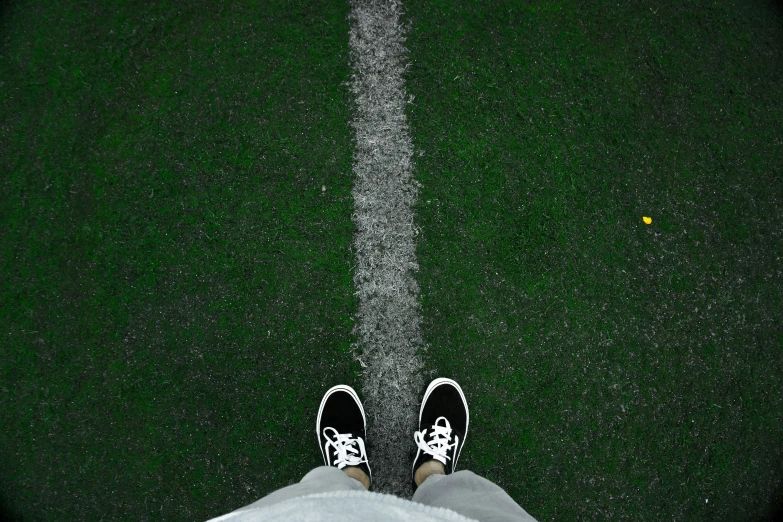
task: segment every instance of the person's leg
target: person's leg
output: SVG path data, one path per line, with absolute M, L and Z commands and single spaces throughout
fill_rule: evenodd
M 416 482 L 423 480 L 415 491 L 412 500 L 422 504 L 450 509 L 464 516 L 485 522 L 490 521 L 496 522 L 516 521 L 535 522 L 535 519 L 522 508 L 501 488 L 490 481 L 467 470 L 463 470 L 447 475 L 442 474 L 442 464 L 435 460 L 433 465 L 420 474 L 419 472 L 424 466 L 420 467 L 415 478 Z M 441 469 L 436 469 L 439 464 Z
M 236 510 L 239 511 L 251 508 L 267 506 L 290 499 L 317 493 L 347 490 L 357 490 L 362 491 L 366 489 L 358 477 L 353 479 L 348 473 L 355 474 L 355 471 L 345 468 L 341 470 L 333 466 L 318 466 L 305 475 L 300 482 L 277 490 L 253 503 Z

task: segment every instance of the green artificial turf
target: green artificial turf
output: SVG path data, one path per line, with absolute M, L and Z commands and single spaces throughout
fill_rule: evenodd
M 461 382 L 471 406 L 471 423 L 460 465 L 496 482 L 538 520 L 756 520 L 768 513 L 781 486 L 783 453 L 782 205 L 783 35 L 780 13 L 766 2 L 605 2 L 478 2 L 430 0 L 406 3 L 411 61 L 407 88 L 416 97 L 409 113 L 417 156 L 414 174 L 423 185 L 416 215 L 420 231 L 418 251 L 428 365 Z
M 783 478 L 782 214 L 783 18 L 769 3 L 674 2 L 659 6 L 632 2 L 405 2 L 410 31 L 409 107 L 420 192 L 416 220 L 428 369 L 461 382 L 471 408 L 470 430 L 459 464 L 499 484 L 534 517 L 543 520 L 758 520 L 769 510 Z M 29 520 L 202 520 L 228 512 L 295 481 L 322 462 L 313 431 L 317 406 L 325 389 L 341 382 L 358 388 L 358 364 L 351 361 L 353 232 L 347 2 L 19 2 L 0 3 L 0 426 L 0 497 L 6 516 Z
M 332 2 L 156 2 L 18 1 L 5 7 L 0 55 L 0 263 L 0 372 L 0 490 L 6 504 L 4 516 L 35 520 L 201 520 L 231 511 L 293 482 L 323 461 L 314 439 L 315 412 L 324 390 L 339 382 L 356 383 L 358 368 L 349 355 L 354 299 L 350 273 L 352 236 L 351 153 L 347 4 Z

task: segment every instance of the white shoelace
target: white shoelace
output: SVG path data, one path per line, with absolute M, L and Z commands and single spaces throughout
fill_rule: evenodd
M 427 432 L 426 429 L 420 432 L 418 431 L 414 433 L 414 438 L 419 449 L 431 455 L 445 465 L 448 459 L 453 458 L 446 455 L 450 447 L 457 448 L 459 441 L 459 437 L 455 435 L 455 443 L 451 445 L 447 444 L 451 438 L 452 429 L 448 420 L 444 417 L 439 417 L 432 427 L 431 436 L 431 441 L 429 444 L 423 439 Z M 442 418 L 445 423 L 445 427 L 437 424 Z
M 324 448 L 326 455 L 332 458 L 333 454 L 329 450 L 330 445 L 334 450 L 336 457 L 330 465 L 336 465 L 340 470 L 347 466 L 355 466 L 362 463 L 367 462 L 364 442 L 361 437 L 352 437 L 350 433 L 346 434 L 339 434 L 336 429 L 327 426 L 323 431 L 327 441 Z M 327 430 L 332 430 L 335 434 L 335 438 L 331 440 L 327 434 Z M 351 453 L 358 453 L 358 456 L 348 454 Z M 358 443 L 358 449 L 353 445 Z

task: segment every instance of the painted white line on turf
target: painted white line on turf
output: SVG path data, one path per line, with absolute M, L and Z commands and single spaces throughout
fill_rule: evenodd
M 351 89 L 356 103 L 352 124 L 356 139 L 353 168 L 356 235 L 354 239 L 356 266 L 353 279 L 358 299 L 358 315 L 354 331 L 358 339 L 353 348 L 355 357 L 363 366 L 362 394 L 368 417 L 367 436 L 368 452 L 373 472 L 373 490 L 409 498 L 412 494 L 410 450 L 414 448 L 413 431 L 418 428 L 418 407 L 423 380 L 420 371 L 423 365 L 416 352 L 426 350 L 420 334 L 419 288 L 412 272 L 417 271 L 414 237 L 419 233 L 414 224 L 412 207 L 418 194 L 418 184 L 412 177 L 413 147 L 404 110 L 408 100 L 402 76 L 407 64 L 404 33 L 399 21 L 401 7 L 398 1 L 352 0 L 350 41 L 352 69 Z

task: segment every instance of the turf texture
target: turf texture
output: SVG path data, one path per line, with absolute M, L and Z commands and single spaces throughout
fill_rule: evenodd
M 418 255 L 428 370 L 459 380 L 471 405 L 471 427 L 459 465 L 494 480 L 538 520 L 762 520 L 772 509 L 783 480 L 783 357 L 781 243 L 783 80 L 783 15 L 774 3 L 752 2 L 434 2 L 406 2 L 410 30 L 409 109 L 420 189 Z M 205 519 L 232 510 L 291 483 L 322 462 L 312 430 L 322 391 L 339 382 L 357 386 L 360 366 L 349 358 L 351 319 L 356 309 L 352 288 L 351 151 L 347 2 L 88 2 L 7 1 L 0 11 L 0 264 L 0 486 L 7 517 L 41 520 Z
M 460 381 L 473 408 L 462 464 L 501 485 L 538 520 L 756 520 L 768 515 L 781 488 L 783 452 L 783 357 L 781 243 L 783 80 L 781 13 L 765 2 L 495 2 L 490 10 L 483 2 L 435 1 L 409 2 L 409 92 L 416 97 L 410 111 L 421 198 L 416 213 L 421 232 L 418 257 L 429 366 Z
M 226 513 L 298 479 L 323 460 L 315 442 L 315 411 L 324 391 L 337 382 L 355 383 L 358 366 L 349 357 L 354 300 L 351 279 L 351 153 L 347 5 L 332 3 L 146 2 L 17 2 L 8 8 L 3 30 L 0 159 L 2 173 L 2 360 L 0 467 L 8 512 L 28 520 L 198 520 Z

